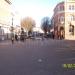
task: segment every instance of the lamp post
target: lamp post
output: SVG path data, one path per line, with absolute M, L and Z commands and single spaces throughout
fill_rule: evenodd
M 12 28 L 13 26 L 13 16 L 12 18 Z
M 13 13 L 12 16 L 12 21 L 11 32 L 11 40 L 13 44 L 14 41 L 14 37 L 13 26 Z

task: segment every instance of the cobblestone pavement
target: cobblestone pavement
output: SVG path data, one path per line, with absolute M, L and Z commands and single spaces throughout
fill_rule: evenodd
M 54 40 L 51 39 L 47 40 L 29 40 L 22 42 L 14 42 L 13 46 L 11 42 L 12 41 L 4 42 L 0 43 L 0 75 L 75 75 L 75 41 L 63 40 Z

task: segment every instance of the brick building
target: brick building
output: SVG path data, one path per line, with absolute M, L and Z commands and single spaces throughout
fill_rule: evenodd
M 63 38 L 64 39 L 75 40 L 75 0 L 68 0 L 58 3 L 54 9 L 54 13 L 52 19 L 52 23 L 54 30 L 55 38 L 59 38 L 59 39 Z

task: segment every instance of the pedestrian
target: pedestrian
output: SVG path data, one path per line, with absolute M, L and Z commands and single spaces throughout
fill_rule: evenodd
M 58 35 L 59 36 L 57 36 L 60 41 L 61 38 L 61 34 L 59 30 Z
M 12 37 L 11 39 L 12 45 L 14 42 L 14 37 Z
M 54 40 L 54 32 L 52 32 L 52 37 Z
M 25 38 L 24 34 L 24 30 L 25 29 L 21 28 L 21 34 L 20 39 L 23 43 Z
M 15 40 L 18 41 L 18 36 L 19 35 L 15 34 Z
M 21 34 L 20 39 L 23 43 L 24 41 L 24 36 L 22 35 Z
M 64 39 L 64 33 L 65 32 L 61 31 L 61 39 Z
M 44 40 L 44 34 L 42 34 L 42 40 Z

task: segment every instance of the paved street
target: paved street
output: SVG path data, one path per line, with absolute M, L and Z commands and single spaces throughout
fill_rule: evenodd
M 45 39 L 44 41 L 40 40 L 28 40 L 23 43 L 24 42 L 16 42 L 12 45 L 11 41 L 7 42 L 4 42 L 0 43 L 0 75 L 75 75 L 75 68 L 67 68 L 63 67 L 63 64 L 75 64 L 75 41 L 61 40 L 53 40 L 51 39 L 47 40 Z

